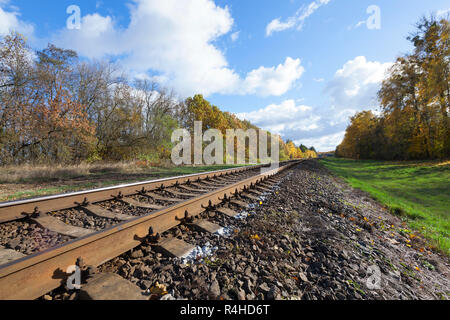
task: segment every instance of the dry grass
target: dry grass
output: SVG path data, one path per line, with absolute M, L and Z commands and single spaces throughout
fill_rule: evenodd
M 38 166 L 30 165 L 12 166 L 0 167 L 0 183 L 21 183 L 57 181 L 71 179 L 93 175 L 112 174 L 114 173 L 118 174 L 147 173 L 153 169 L 141 163 L 131 162 L 120 162 L 118 163 L 113 163 L 91 164 L 84 163 L 77 165 L 66 166 L 60 165 L 42 165 Z

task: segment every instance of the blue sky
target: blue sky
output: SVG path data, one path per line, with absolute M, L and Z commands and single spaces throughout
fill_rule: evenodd
M 0 37 L 10 30 L 16 30 L 26 35 L 35 49 L 41 49 L 50 42 L 63 47 L 77 50 L 83 59 L 105 59 L 119 61 L 130 77 L 154 79 L 173 89 L 183 98 L 200 92 L 223 110 L 235 113 L 266 129 L 280 133 L 283 137 L 326 151 L 334 149 L 342 140 L 349 117 L 358 111 L 377 108 L 376 93 L 387 69 L 398 56 L 412 50 L 406 38 L 422 14 L 443 14 L 450 9 L 450 0 L 281 0 L 277 1 L 249 0 L 130 0 L 126 1 L 112 0 L 60 0 L 56 1 L 0 0 Z M 65 24 L 70 15 L 65 10 L 71 5 L 79 6 L 81 12 L 80 28 L 69 30 Z

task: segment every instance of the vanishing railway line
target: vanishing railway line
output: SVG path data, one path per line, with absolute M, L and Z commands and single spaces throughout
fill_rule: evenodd
M 258 201 L 258 194 L 271 191 L 270 187 L 274 182 L 271 177 L 295 165 L 298 161 L 283 162 L 278 169 L 263 169 L 262 165 L 197 174 L 94 190 L 0 204 L 0 299 L 35 299 L 62 285 L 70 274 L 66 273 L 67 268 L 75 264 L 79 257 L 88 265 L 98 266 L 138 246 L 149 237 L 156 239 L 163 233 L 180 224 L 188 221 L 205 211 L 213 209 L 220 214 L 231 216 L 238 214 L 234 209 L 248 205 L 245 201 Z M 176 251 L 183 248 L 183 241 L 174 240 L 166 245 Z M 201 229 L 210 230 L 216 227 L 208 221 L 201 221 L 196 225 Z M 18 234 L 18 230 L 27 230 Z

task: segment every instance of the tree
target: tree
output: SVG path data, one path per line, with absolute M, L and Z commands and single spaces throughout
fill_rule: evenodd
M 366 159 L 374 156 L 375 142 L 372 137 L 377 126 L 378 120 L 371 111 L 364 111 L 357 114 L 351 118 L 351 122 L 347 129 L 343 142 L 342 142 L 335 153 L 339 156 L 360 159 Z
M 337 155 L 356 158 L 363 157 L 386 159 L 424 159 L 449 157 L 450 153 L 450 131 L 448 111 L 450 106 L 449 73 L 450 69 L 449 24 L 447 19 L 438 20 L 432 18 L 422 18 L 417 25 L 417 30 L 408 37 L 414 46 L 414 51 L 397 59 L 382 84 L 378 96 L 381 104 L 382 116 L 378 119 L 367 113 L 361 113 L 353 117 L 343 142 L 337 149 Z
M 63 49 L 50 44 L 44 49 L 33 53 L 28 46 L 25 38 L 16 32 L 2 38 L 0 46 L 0 165 L 15 163 L 74 163 L 82 161 L 144 159 L 154 163 L 170 157 L 171 143 L 171 135 L 174 129 L 181 127 L 193 130 L 195 121 L 203 121 L 203 131 L 212 128 L 220 129 L 224 135 L 227 129 L 259 129 L 248 121 L 238 119 L 234 114 L 223 112 L 199 94 L 180 102 L 174 93 L 154 82 L 143 80 L 130 80 L 117 64 L 104 61 L 79 61 L 76 51 Z M 291 141 L 287 146 L 280 138 L 281 158 L 295 158 L 304 155 Z
M 29 85 L 32 79 L 33 69 L 32 52 L 28 46 L 24 37 L 17 33 L 11 33 L 3 38 L 0 44 L 0 147 L 2 151 L 0 155 L 0 164 L 2 164 L 14 161 L 12 154 L 20 145 L 20 135 L 23 125 L 27 123 L 27 117 L 28 113 L 26 107 L 33 99 L 33 95 L 30 89 Z

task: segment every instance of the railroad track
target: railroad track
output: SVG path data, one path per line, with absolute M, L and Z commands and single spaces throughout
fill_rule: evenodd
M 237 214 L 237 208 L 247 206 L 247 201 L 258 201 L 258 194 L 271 191 L 270 187 L 274 182 L 271 177 L 295 165 L 298 161 L 281 162 L 279 168 L 262 170 L 263 165 L 224 170 L 118 186 L 22 201 L 9 202 L 0 204 L 0 300 L 17 299 L 21 300 L 36 299 L 62 285 L 70 275 L 67 271 L 68 267 L 75 265 L 79 257 L 87 265 L 98 266 L 136 247 L 150 238 L 158 240 L 163 233 L 198 216 L 206 210 L 214 210 L 220 214 L 232 216 Z M 175 251 L 183 249 L 183 243 L 173 238 L 174 242 L 165 245 Z M 210 230 L 216 227 L 207 221 L 200 221 L 197 225 L 200 229 Z

